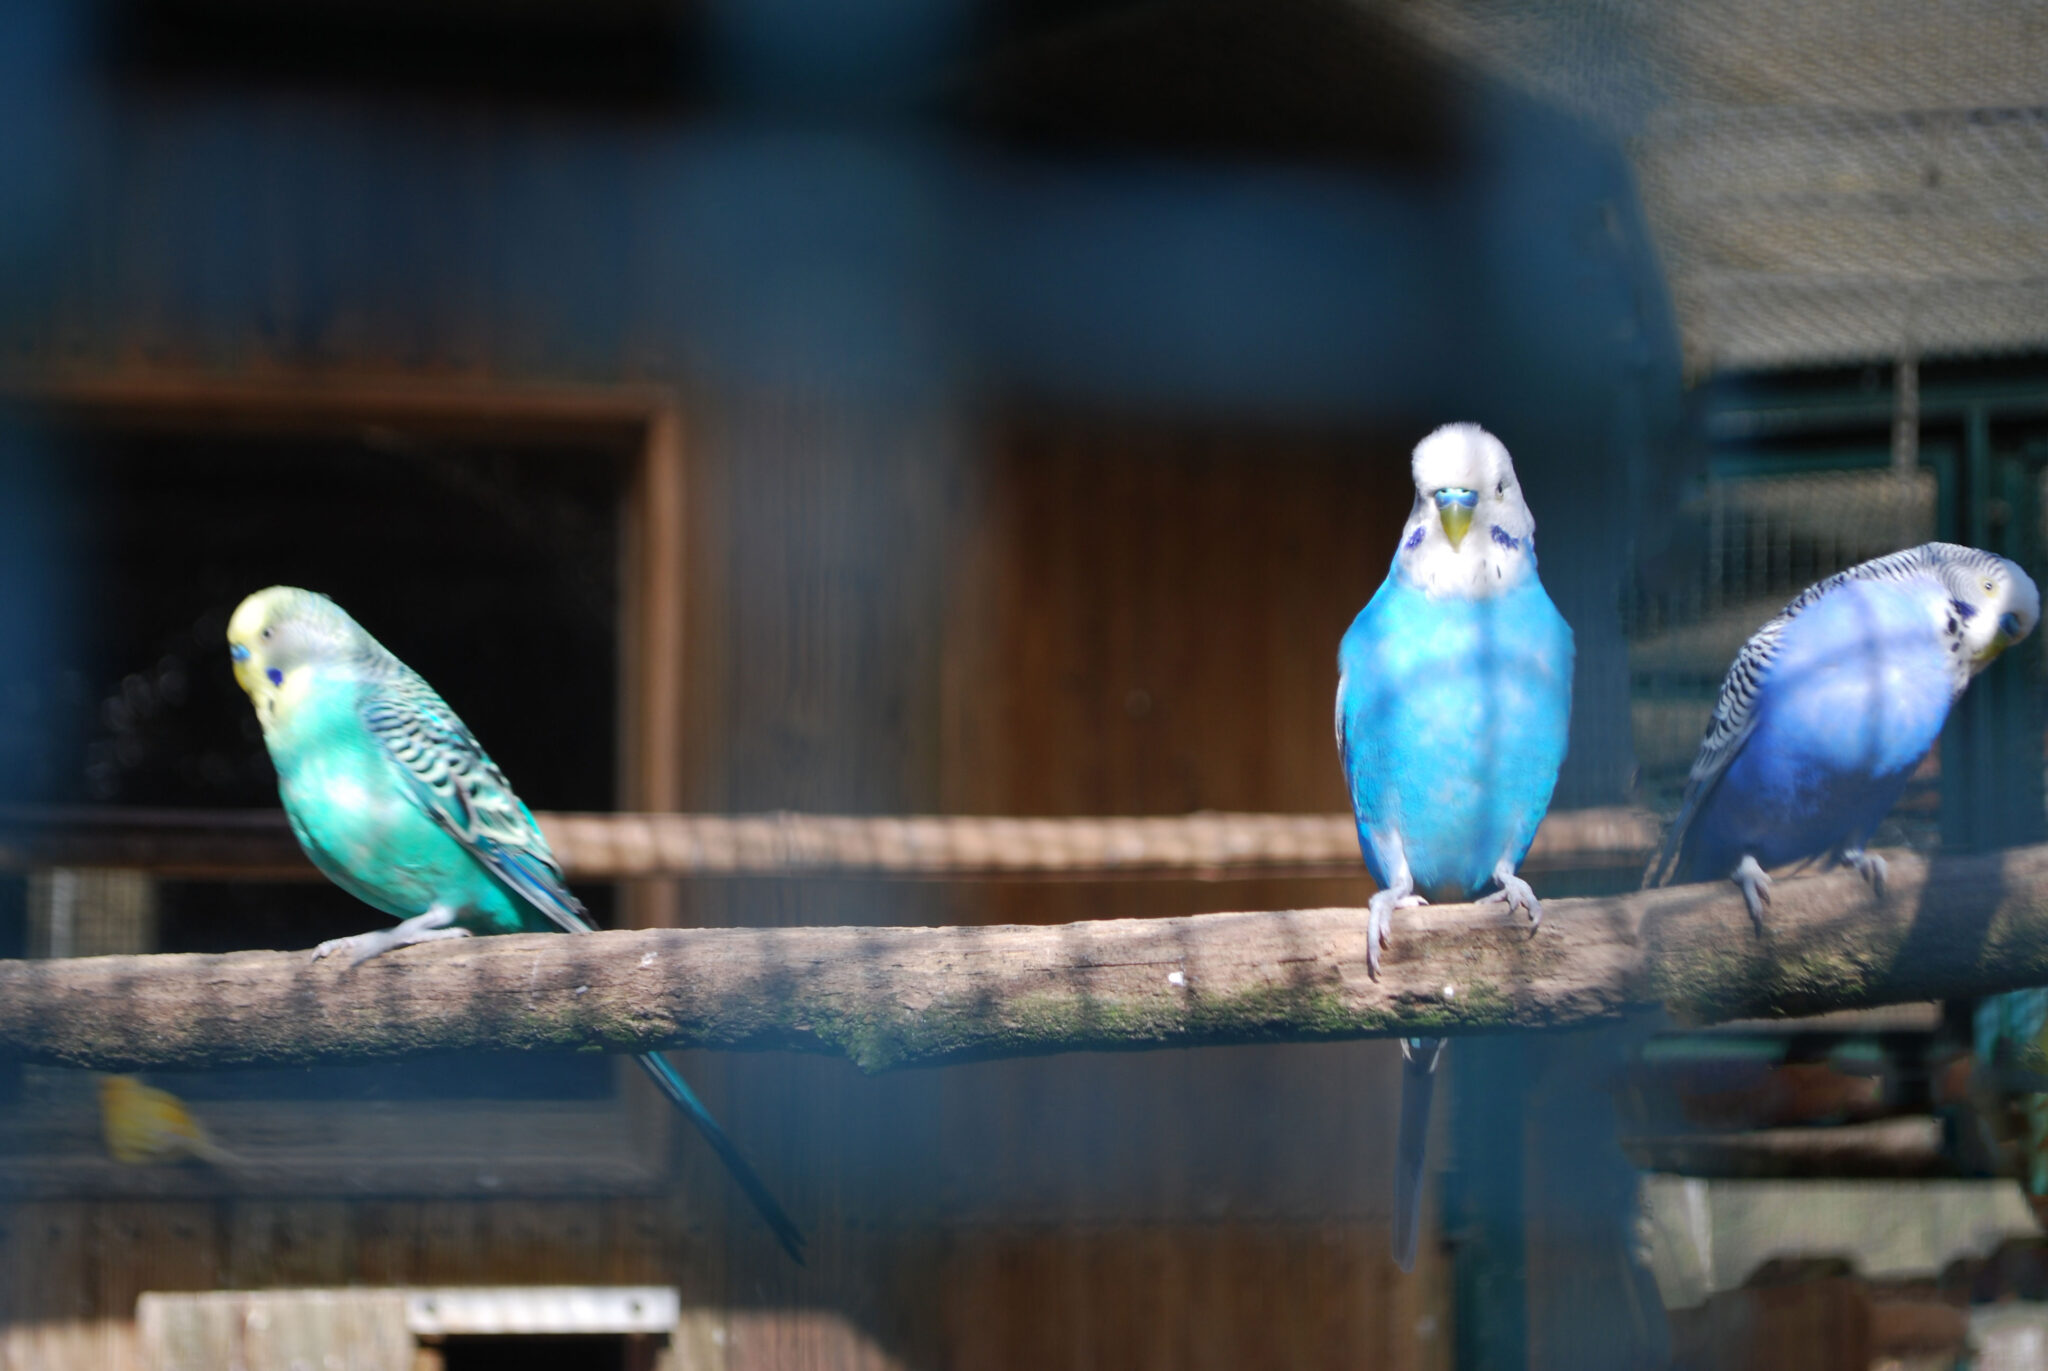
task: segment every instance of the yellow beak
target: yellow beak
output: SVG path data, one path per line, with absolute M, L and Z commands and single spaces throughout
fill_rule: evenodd
M 1973 664 L 1978 671 L 1985 668 L 2007 649 L 2022 639 L 2025 635 L 2016 614 L 2008 613 L 2001 616 L 1998 632 L 1982 652 L 1976 655 Z
M 1439 504 L 1440 520 L 1445 533 L 1454 549 L 1458 548 L 1472 523 L 1474 511 L 1472 506 L 1456 502 Z

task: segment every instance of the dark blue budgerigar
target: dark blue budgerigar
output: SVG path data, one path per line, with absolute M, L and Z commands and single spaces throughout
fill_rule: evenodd
M 1935 541 L 1859 564 L 1809 587 L 1746 641 L 1727 674 L 1666 843 L 1646 874 L 1645 885 L 1726 878 L 1738 884 L 1760 933 L 1769 899 L 1771 869 L 1822 859 L 1854 868 L 1882 894 L 1886 866 L 1863 848 L 1939 735 L 1952 705 L 1979 671 L 2032 631 L 2039 619 L 2039 592 L 2024 571 L 2003 556 Z
M 1437 900 L 1467 900 L 1485 890 L 1540 923 L 1541 903 L 1517 872 L 1550 801 L 1567 746 L 1574 653 L 1573 635 L 1540 583 L 1534 546 L 1534 524 L 1505 446 L 1475 424 L 1450 424 L 1431 433 L 1413 450 L 1414 503 L 1385 582 L 1352 624 L 1340 646 L 1335 730 L 1365 863 L 1380 887 L 1369 904 L 1368 970 L 1376 977 L 1393 910 Z M 1419 1232 L 1419 1207 L 1430 1092 L 1442 1040 L 1406 1040 L 1402 1113 L 1396 1171 L 1394 1256 L 1404 1270 L 1412 1269 Z

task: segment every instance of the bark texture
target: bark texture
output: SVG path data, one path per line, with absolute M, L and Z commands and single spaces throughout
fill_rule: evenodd
M 1641 1006 L 1663 1005 L 1682 1023 L 1780 1016 L 1978 994 L 2048 982 L 2048 845 L 1949 860 L 1892 852 L 1890 893 L 1880 900 L 1852 873 L 1780 880 L 1764 936 L 1755 934 L 1734 887 L 1724 883 L 1551 903 L 1536 934 L 1492 904 L 1401 911 L 1380 981 L 1367 978 L 1363 910 L 1314 909 L 1043 926 L 656 930 L 478 939 L 408 948 L 351 968 L 281 952 L 0 962 L 0 1055 L 98 1069 L 334 1062 L 480 1049 L 625 1051 L 687 1046 L 840 1052 L 868 1070 L 1008 1055 L 1399 1034 L 1450 1034 L 1587 1025 Z

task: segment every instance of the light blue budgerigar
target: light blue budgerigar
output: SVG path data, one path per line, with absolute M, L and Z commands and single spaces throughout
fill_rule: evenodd
M 1939 735 L 1951 707 L 1977 673 L 2033 630 L 2039 618 L 2039 592 L 2024 571 L 2004 557 L 1964 546 L 1932 542 L 1856 565 L 1808 588 L 1749 638 L 1729 669 L 1664 847 L 1646 874 L 1645 885 L 1726 878 L 1737 883 L 1760 934 L 1771 890 L 1768 869 L 1822 859 L 1856 869 L 1882 895 L 1886 865 L 1863 848 Z
M 346 952 L 352 964 L 408 944 L 478 934 L 548 931 L 587 933 L 592 928 L 533 817 L 463 722 L 430 686 L 325 596 L 292 587 L 272 587 L 247 597 L 231 617 L 227 635 L 234 674 L 256 709 L 292 831 L 315 867 L 357 898 L 402 920 L 396 927 L 320 944 L 313 959 Z M 801 1264 L 803 1235 L 675 1068 L 657 1053 L 645 1053 L 636 1060 L 678 1109 L 707 1139 L 790 1256 Z
M 1393 910 L 1437 900 L 1466 900 L 1495 885 L 1490 897 L 1541 922 L 1541 904 L 1517 870 L 1548 807 L 1567 747 L 1574 654 L 1573 635 L 1540 583 L 1534 547 L 1534 523 L 1504 444 L 1475 424 L 1451 424 L 1428 435 L 1412 453 L 1416 498 L 1385 582 L 1354 621 L 1340 645 L 1335 730 L 1365 862 L 1380 887 L 1369 903 L 1368 969 L 1376 977 Z M 1403 1103 L 1396 1164 L 1394 1255 L 1403 1270 L 1412 1269 L 1419 1233 L 1419 1210 L 1430 1093 L 1442 1040 L 1404 1041 Z

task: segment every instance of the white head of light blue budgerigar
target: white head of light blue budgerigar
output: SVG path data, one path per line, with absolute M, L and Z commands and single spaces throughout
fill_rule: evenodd
M 1368 971 L 1376 977 L 1393 910 L 1438 899 L 1468 899 L 1493 884 L 1496 899 L 1540 922 L 1541 905 L 1517 871 L 1550 801 L 1566 749 L 1574 655 L 1572 633 L 1542 587 L 1534 550 L 1534 523 L 1506 447 L 1477 424 L 1451 424 L 1426 436 L 1412 454 L 1415 500 L 1384 583 L 1351 625 L 1340 646 L 1336 737 L 1366 865 L 1380 886 L 1369 906 Z M 1405 1270 L 1415 1261 L 1430 1082 L 1441 1044 L 1435 1039 L 1407 1040 L 1397 1169 L 1393 1253 Z
M 1485 598 L 1503 594 L 1535 575 L 1534 519 L 1525 501 L 1508 452 L 1498 439 L 1475 424 L 1451 424 L 1434 431 L 1414 449 L 1411 465 L 1416 491 L 1415 505 L 1403 530 L 1393 572 L 1432 597 Z

